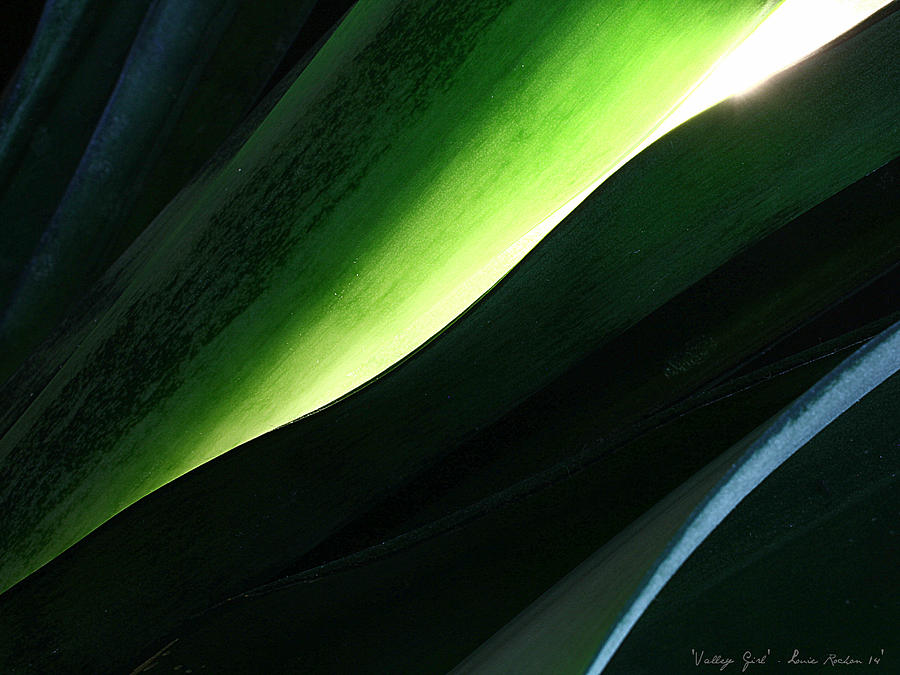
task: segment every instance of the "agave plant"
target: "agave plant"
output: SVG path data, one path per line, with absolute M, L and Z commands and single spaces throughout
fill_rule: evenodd
M 895 601 L 900 333 L 898 193 L 900 142 L 899 3 L 863 0 L 441 1 L 49 0 L 0 106 L 0 380 L 0 666 L 9 673 L 189 672 L 650 673 L 861 662 L 890 668 Z M 782 68 L 763 84 L 730 97 L 751 65 L 754 80 Z M 772 38 L 794 12 L 806 31 Z M 760 68 L 788 40 L 796 51 Z

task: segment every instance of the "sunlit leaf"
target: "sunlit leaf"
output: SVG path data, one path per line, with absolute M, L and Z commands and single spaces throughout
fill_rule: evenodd
M 4 461 L 2 503 L 8 515 L 0 531 L 10 553 L 3 566 L 3 586 L 11 585 L 136 499 L 216 455 L 326 403 L 365 382 L 427 340 L 488 289 L 525 251 L 507 257 L 505 250 L 639 142 L 721 54 L 757 23 L 774 3 L 748 0 L 724 3 L 631 4 L 571 2 L 551 5 L 522 1 L 503 7 L 480 3 L 451 5 L 371 3 L 357 5 L 243 147 L 189 199 L 161 214 L 154 245 L 110 308 L 93 319 L 76 349 L 48 367 L 54 378 L 0 441 Z M 839 180 L 815 182 L 818 199 L 876 166 L 865 140 Z M 628 310 L 632 321 L 647 311 L 636 305 Z M 603 330 L 629 321 L 616 315 Z
M 882 162 L 892 132 L 891 113 L 882 109 L 891 75 L 880 66 L 894 38 L 887 18 L 779 78 L 757 96 L 719 106 L 676 131 L 631 162 L 579 208 L 478 304 L 420 351 L 365 388 L 312 415 L 241 446 L 149 495 L 2 596 L 0 603 L 16 642 L 35 644 L 52 634 L 58 641 L 44 653 L 86 669 L 112 640 L 121 658 L 127 659 L 215 602 L 272 579 L 335 530 L 460 443 L 474 431 L 490 423 L 604 343 L 737 254 L 740 249 L 775 229 Z M 97 629 L 73 641 L 68 627 L 75 610 Z M 868 111 L 865 124 L 848 125 L 848 109 Z M 843 254 L 866 270 L 869 261 L 850 247 Z M 672 260 L 672 247 L 692 250 L 690 258 Z M 757 316 L 791 309 L 776 302 Z M 747 167 L 739 180 L 728 172 L 735 164 Z M 691 185 L 707 186 L 706 192 L 683 193 Z M 873 274 L 891 258 L 887 256 L 862 276 Z M 735 341 L 735 354 L 755 347 Z M 723 241 L 721 231 L 729 231 L 736 239 Z M 802 156 L 818 159 L 798 164 Z
M 822 485 L 784 491 L 852 436 L 887 449 L 895 432 L 898 306 L 897 170 L 900 151 L 897 1 L 785 73 L 759 82 L 886 3 L 882 0 L 592 3 L 361 1 L 333 25 L 351 3 L 161 0 L 151 5 L 64 0 L 51 2 L 0 119 L 0 224 L 7 240 L 3 274 L 25 264 L 0 328 L 0 401 L 0 670 L 27 673 L 209 668 L 226 672 L 443 672 L 461 662 L 460 671 L 561 673 L 695 671 L 682 644 L 693 638 L 736 649 L 722 617 L 721 595 L 736 601 L 781 566 L 783 599 L 800 564 L 835 572 L 843 588 L 796 609 L 820 622 L 842 592 L 855 601 L 869 598 L 891 562 L 877 562 L 878 517 L 894 486 L 870 456 L 839 491 L 828 486 L 854 463 L 842 454 L 822 469 Z M 828 555 L 812 533 L 848 536 L 850 527 L 865 535 L 865 565 L 849 563 L 847 545 Z M 744 563 L 732 538 L 760 531 L 774 542 Z M 818 492 L 830 500 L 809 532 L 788 527 L 808 514 Z M 853 608 L 862 627 L 891 619 L 877 606 Z M 758 624 L 773 602 L 760 598 L 747 616 Z M 56 166 L 39 141 L 49 134 L 60 149 Z M 650 659 L 641 655 L 660 635 L 665 643 Z

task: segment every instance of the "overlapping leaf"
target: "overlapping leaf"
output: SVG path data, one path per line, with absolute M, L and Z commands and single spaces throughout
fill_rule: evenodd
M 3 307 L 0 323 L 0 379 L 5 379 L 57 323 L 69 307 L 110 265 L 213 152 L 252 105 L 315 2 L 283 0 L 263 4 L 229 0 L 219 2 L 139 2 L 99 2 L 51 3 L 7 105 L 0 151 L 0 227 L 5 249 L 0 301 Z M 50 55 L 40 48 L 48 41 L 54 47 Z
M 242 445 L 135 504 L 0 597 L 3 666 L 12 672 L 94 672 L 174 659 L 256 671 L 335 668 L 334 653 L 318 653 L 308 645 L 341 643 L 352 633 L 367 667 L 446 669 L 660 495 L 730 432 L 691 416 L 633 440 L 681 409 L 672 403 L 710 382 L 725 380 L 761 347 L 768 347 L 842 296 L 897 263 L 896 212 L 889 207 L 898 154 L 896 13 L 894 7 L 750 98 L 725 102 L 641 154 L 576 210 L 542 244 L 453 325 L 363 389 L 301 420 Z M 278 104 L 262 108 L 198 179 L 192 181 L 4 389 L 0 533 L 8 586 L 156 486 L 238 443 L 356 387 L 434 334 L 526 252 L 513 243 L 588 178 L 632 148 L 704 68 L 710 57 L 765 13 L 764 3 L 732 5 L 733 15 L 690 4 L 694 22 L 671 24 L 663 5 L 616 8 L 575 3 L 541 10 L 527 3 L 394 6 L 362 3 L 316 55 Z M 602 668 L 661 584 L 707 532 L 667 507 L 682 497 L 687 513 L 728 468 L 728 454 L 641 520 L 632 555 L 610 557 L 620 574 L 576 573 L 462 665 L 491 670 Z M 674 470 L 670 481 L 654 480 L 634 503 L 584 527 L 591 515 L 578 489 L 601 494 L 649 462 L 648 450 L 702 429 L 712 440 L 704 453 L 664 458 Z M 750 437 L 749 467 L 791 429 L 808 438 L 823 426 L 804 417 L 844 394 L 818 387 L 793 408 L 779 432 Z M 756 389 L 761 411 L 785 403 L 829 362 L 831 345 L 805 352 L 793 373 Z M 330 628 L 291 655 L 291 630 L 272 625 L 270 615 L 286 602 L 329 615 Z M 865 382 L 892 366 L 888 336 L 843 367 L 835 377 Z M 391 652 L 406 607 L 426 614 L 419 651 Z M 749 484 L 731 477 L 701 511 L 722 520 Z M 646 84 L 637 75 L 659 78 L 680 71 L 651 106 L 627 106 Z M 483 586 L 430 591 L 430 574 L 466 574 Z M 216 632 L 253 627 L 250 638 L 211 658 Z M 372 547 L 321 569 L 334 576 L 310 586 L 309 562 Z M 503 601 L 477 621 L 463 623 L 493 583 Z M 191 621 L 214 604 L 261 584 L 268 600 L 237 601 Z M 166 180 L 150 182 L 134 213 L 152 214 Z M 575 19 L 604 18 L 583 31 L 611 38 L 609 46 L 585 45 Z M 275 646 L 270 659 L 229 660 L 244 646 Z M 651 36 L 627 59 L 615 43 L 643 32 Z M 553 528 L 554 518 L 592 533 L 583 540 Z M 806 258 L 777 249 L 817 237 Z M 869 336 L 873 325 L 834 343 L 846 348 Z M 662 558 L 657 557 L 680 523 L 688 523 Z M 440 646 L 439 632 L 456 630 L 457 642 Z M 530 568 L 502 562 L 518 550 Z M 380 605 L 363 611 L 356 603 L 375 594 Z M 476 467 L 446 471 L 479 453 Z M 588 586 L 608 590 L 593 607 Z M 688 400 L 732 388 L 732 396 L 747 378 Z M 365 620 L 387 613 L 392 619 L 380 627 Z M 610 448 L 632 448 L 597 464 Z M 558 556 L 541 554 L 541 543 L 560 548 Z M 599 117 L 608 125 L 603 135 L 591 132 Z M 434 58 L 411 60 L 429 44 Z M 634 368 L 611 362 L 640 356 Z
M 370 386 L 306 419 L 268 434 L 204 466 L 146 498 L 4 596 L 4 608 L 20 643 L 39 641 L 48 633 L 59 637 L 44 655 L 89 670 L 105 640 L 114 640 L 124 655 L 156 640 L 182 620 L 222 598 L 269 579 L 384 492 L 451 448 L 473 429 L 485 425 L 624 326 L 640 318 L 752 240 L 799 213 L 891 152 L 891 114 L 881 107 L 892 72 L 882 62 L 895 46 L 890 16 L 784 76 L 758 97 L 713 109 L 640 156 L 577 210 L 489 295 L 430 345 Z M 105 628 L 78 642 L 77 654 L 64 644 L 66 616 L 77 608 Z M 645 269 L 665 269 L 677 279 L 655 279 L 657 294 L 647 293 L 647 272 L 638 264 L 633 277 L 623 273 L 637 244 L 643 245 Z M 672 264 L 667 247 L 696 245 L 690 262 Z M 683 166 L 691 166 L 691 178 L 710 189 L 686 199 Z M 846 126 L 846 110 L 866 110 L 870 117 L 858 127 Z M 746 239 L 722 241 L 720 231 L 754 233 Z M 729 179 L 728 167 L 748 166 L 741 180 Z M 140 603 L 141 628 L 135 631 L 132 608 Z M 741 185 L 752 177 L 754 193 L 746 196 Z M 664 213 L 679 226 L 659 226 Z M 828 161 L 829 152 L 843 159 L 839 167 Z M 632 199 L 641 185 L 647 200 Z M 609 298 L 616 298 L 616 314 L 610 313 Z M 37 601 L 38 596 L 55 598 L 50 605 Z M 797 163 L 804 154 L 819 161 Z
M 864 430 L 873 441 L 873 450 L 880 453 L 896 443 L 898 428 L 884 412 L 896 410 L 898 380 L 895 374 L 900 370 L 900 324 L 895 324 L 853 355 L 766 426 L 759 428 L 717 459 L 592 556 L 453 671 L 457 674 L 506 671 L 526 673 L 602 672 L 652 600 L 687 559 L 744 498 L 795 453 L 802 450 L 822 462 L 822 445 L 833 453 L 847 453 L 841 439 Z M 662 654 L 651 658 L 631 656 L 641 670 L 654 661 L 668 663 L 678 645 L 670 641 Z M 809 460 L 790 463 L 788 482 L 809 464 Z M 896 463 L 875 462 L 868 471 L 890 470 Z M 875 484 L 884 489 L 897 482 L 888 473 Z M 625 655 L 618 664 L 619 672 L 632 672 Z M 784 479 L 778 481 L 784 499 L 789 500 Z M 864 482 L 856 483 L 858 490 L 872 491 Z M 827 467 L 832 471 L 841 468 L 841 461 Z M 749 500 L 750 508 L 758 508 L 759 501 Z M 873 428 L 872 414 L 879 420 Z M 674 666 L 684 673 L 690 668 Z M 803 498 L 796 501 L 802 511 Z
M 667 5 L 574 2 L 550 5 L 523 1 L 508 3 L 401 4 L 377 2 L 357 5 L 244 146 L 182 206 L 162 214 L 153 248 L 109 309 L 95 317 L 74 351 L 47 367 L 54 377 L 3 437 L 3 540 L 9 543 L 3 585 L 15 582 L 139 497 L 217 454 L 325 403 L 366 381 L 428 338 L 497 280 L 478 274 L 515 241 L 639 142 L 722 53 L 753 26 L 773 4 L 756 0 L 713 7 L 706 2 L 678 3 L 677 21 Z M 650 34 L 655 39 L 636 44 L 634 37 Z

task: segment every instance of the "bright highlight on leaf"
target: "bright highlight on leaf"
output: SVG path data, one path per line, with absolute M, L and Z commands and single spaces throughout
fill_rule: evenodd
M 160 237 L 145 257 L 126 265 L 130 280 L 0 442 L 10 470 L 25 476 L 19 456 L 48 465 L 27 470 L 43 479 L 26 500 L 23 484 L 10 477 L 0 497 L 25 513 L 28 503 L 48 504 L 44 490 L 60 495 L 53 514 L 43 508 L 10 520 L 12 529 L 48 540 L 36 547 L 22 542 L 2 565 L 21 566 L 0 584 L 13 584 L 129 504 L 212 458 L 337 399 L 374 378 L 437 334 L 488 291 L 517 260 L 496 261 L 536 224 L 640 144 L 724 54 L 742 41 L 778 4 L 775 0 L 634 2 L 572 0 L 558 4 L 518 0 L 501 9 L 473 1 L 431 16 L 437 3 L 385 2 L 358 4 L 232 158 L 198 184 L 193 198 L 173 203 L 150 227 Z M 105 486 L 88 497 L 76 498 L 57 481 Z M 71 447 L 73 469 L 57 477 L 56 447 Z
M 525 255 L 600 185 L 640 152 L 673 129 L 725 99 L 748 91 L 812 53 L 887 5 L 891 0 L 787 0 L 730 54 L 723 58 L 686 98 L 642 142 L 599 178 L 537 225 L 496 259 L 491 267 L 483 271 L 483 276 L 496 275 L 505 265 L 511 266 Z
M 841 424 L 858 439 L 835 450 L 848 467 L 876 418 L 897 420 L 900 246 L 892 200 L 900 180 L 900 0 L 458 0 L 271 0 L 135 0 L 127 34 L 115 0 L 46 0 L 69 19 L 41 21 L 35 45 L 58 45 L 47 24 L 67 24 L 74 46 L 62 56 L 32 49 L 19 73 L 51 68 L 53 77 L 18 77 L 12 84 L 40 101 L 40 117 L 7 97 L 0 106 L 0 234 L 26 242 L 6 260 L 14 312 L 0 292 L 0 384 L 0 450 L 0 672 L 142 672 L 169 663 L 186 672 L 401 672 L 632 673 L 610 660 L 633 627 L 655 642 L 661 624 L 645 618 L 660 590 L 680 586 L 673 573 L 755 499 L 766 502 L 746 523 L 778 520 L 784 493 L 812 514 L 814 485 L 796 493 L 780 465 L 800 450 L 825 465 L 813 445 Z M 889 376 L 892 407 L 859 414 Z M 4 156 L 4 129 L 12 114 L 26 119 Z M 879 447 L 894 448 L 900 429 L 879 430 Z M 312 33 L 288 47 L 296 20 Z M 739 95 L 790 64 L 752 95 Z
M 769 78 L 805 57 L 856 25 L 887 4 L 891 0 L 787 0 L 766 19 L 743 43 L 724 59 L 663 125 L 654 137 L 659 137 L 671 129 L 728 97 L 748 92 Z

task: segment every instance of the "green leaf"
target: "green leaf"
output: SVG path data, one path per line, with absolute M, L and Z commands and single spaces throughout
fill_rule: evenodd
M 0 441 L 3 483 L 0 501 L 9 515 L 0 531 L 10 553 L 3 565 L 3 587 L 16 582 L 138 498 L 212 457 L 330 401 L 366 381 L 422 343 L 484 292 L 511 263 L 503 251 L 637 144 L 719 56 L 759 21 L 773 3 L 750 1 L 737 3 L 679 2 L 676 21 L 668 5 L 569 2 L 552 6 L 522 1 L 503 6 L 458 3 L 434 13 L 431 3 L 357 5 L 250 139 L 204 186 L 161 215 L 144 256 L 106 312 L 93 317 L 75 350 L 46 365 L 53 378 Z M 659 298 L 608 315 L 574 338 L 594 344 L 664 301 Z M 839 180 L 823 180 L 813 192 L 817 200 L 878 165 L 864 139 Z M 766 222 L 708 257 L 710 268 L 774 224 Z M 390 484 L 414 470 L 399 449 L 389 463 L 409 467 L 382 477 Z M 496 404 L 507 407 L 524 394 L 521 377 Z M 702 274 L 702 264 L 672 284 L 672 293 Z M 617 277 L 619 268 L 612 258 L 600 268 Z M 617 246 L 614 234 L 599 246 L 611 251 Z M 610 199 L 612 209 L 633 201 Z
M 127 3 L 92 0 L 47 3 L 33 42 L 0 108 L 0 305 L 5 309 L 21 273 L 51 218 L 89 142 L 149 4 L 149 0 L 139 0 Z M 0 380 L 9 374 L 13 356 L 6 354 L 0 359 Z
M 689 647 L 729 655 L 743 667 L 743 654 L 748 649 L 757 657 L 766 655 L 770 669 L 785 668 L 797 648 L 802 659 L 815 659 L 827 667 L 829 653 L 842 659 L 850 655 L 873 668 L 867 657 L 875 655 L 886 669 L 896 660 L 892 630 L 897 618 L 896 591 L 898 557 L 895 526 L 898 510 L 898 466 L 900 379 L 895 375 L 869 394 L 791 458 L 743 501 L 688 559 L 644 613 L 605 670 L 609 673 L 653 673 L 665 662 L 681 673 L 694 667 Z
M 7 305 L 0 326 L 0 342 L 3 346 L 0 380 L 8 376 L 94 281 L 98 278 L 207 159 L 250 108 L 315 3 L 280 0 L 263 4 L 227 0 L 219 2 L 158 2 L 148 11 L 120 72 L 118 62 L 108 63 L 110 48 L 99 38 L 91 49 L 104 58 L 86 58 L 54 108 L 66 117 L 49 118 L 48 127 L 61 137 L 34 160 L 21 163 L 0 207 L 6 236 L 20 255 L 0 298 Z M 133 13 L 139 3 L 118 3 L 103 27 L 121 32 L 123 6 Z M 108 89 L 90 88 L 91 78 L 105 77 Z M 71 129 L 71 117 L 82 126 Z M 87 116 L 83 121 L 72 110 Z
M 879 417 L 896 408 L 899 379 L 894 375 L 900 368 L 900 324 L 895 324 L 853 355 L 769 423 L 760 428 L 726 452 L 583 563 L 458 667 L 454 673 L 502 672 L 535 673 L 602 672 L 653 599 L 687 559 L 743 499 L 798 451 L 814 456 L 822 449 L 817 439 L 821 433 L 832 452 L 845 452 L 844 445 L 836 449 L 834 434 L 839 438 L 847 435 L 847 426 L 857 434 L 871 428 L 872 405 Z M 896 443 L 898 428 L 894 421 L 886 435 L 876 428 L 872 438 L 886 436 L 889 445 Z M 796 479 L 805 462 L 788 465 L 789 482 Z M 862 399 L 872 395 L 845 418 L 840 417 Z M 679 646 L 670 642 L 668 656 Z M 881 478 L 884 486 L 896 480 Z
M 843 328 L 816 314 L 867 283 L 869 295 L 897 280 L 896 212 L 890 209 L 898 162 L 896 5 L 754 94 L 726 102 L 662 139 L 603 184 L 527 256 L 530 247 L 571 207 L 562 193 L 625 157 L 672 107 L 666 96 L 694 80 L 714 46 L 700 38 L 706 24 L 722 49 L 766 11 L 743 4 L 728 17 L 699 2 L 683 28 L 664 19 L 667 3 L 620 8 L 573 3 L 547 8 L 516 0 L 505 6 L 467 5 L 359 4 L 274 105 L 264 105 L 119 259 L 52 337 L 3 388 L 0 492 L 3 592 L 0 596 L 0 663 L 11 672 L 73 672 L 192 663 L 248 670 L 348 669 L 334 658 L 359 658 L 351 668 L 447 669 L 597 547 L 633 549 L 590 560 L 462 665 L 562 673 L 601 668 L 675 569 L 721 521 L 726 534 L 773 513 L 772 495 L 740 501 L 761 480 L 795 481 L 788 445 L 805 452 L 845 421 L 854 434 L 894 428 L 871 422 L 897 401 L 880 386 L 830 426 L 830 418 L 897 369 L 897 325 L 725 456 L 719 453 L 791 399 L 849 347 L 870 336 L 896 302 L 858 332 L 847 299 L 836 310 Z M 663 611 L 702 595 L 707 561 L 674 590 Z M 714 462 L 611 543 L 610 538 L 708 460 Z M 502 67 L 523 63 L 504 34 L 542 61 L 533 77 Z M 583 15 L 605 12 L 608 45 L 579 40 L 598 31 Z M 656 102 L 643 88 L 670 68 L 671 90 Z M 648 614 L 645 627 L 622 670 L 666 619 Z M 166 188 L 157 180 L 133 213 L 152 212 Z M 298 629 L 306 650 L 323 649 L 310 665 L 291 653 Z M 503 90 L 513 99 L 499 116 L 483 94 Z M 738 592 L 762 573 L 730 567 Z M 416 648 L 396 652 L 406 628 L 416 633 Z M 822 323 L 836 341 L 794 354 L 823 338 Z M 719 564 L 730 556 L 716 548 L 701 554 Z M 382 263 L 359 269 L 359 251 Z M 272 625 L 296 606 L 289 626 Z M 238 624 L 251 634 L 227 640 Z M 244 647 L 268 653 L 245 660 Z M 603 111 L 608 131 L 593 129 Z M 620 576 L 593 573 L 616 565 Z M 342 646 L 359 633 L 355 652 Z
M 228 453 L 142 500 L 9 592 L 0 600 L 11 640 L 38 645 L 54 634 L 63 659 L 90 670 L 90 659 L 109 653 L 107 639 L 125 653 L 134 653 L 216 601 L 278 576 L 301 555 L 419 469 L 455 447 L 476 428 L 493 421 L 529 393 L 533 382 L 550 381 L 545 371 L 571 359 L 573 343 L 584 355 L 594 348 L 602 331 L 580 323 L 584 315 L 566 309 L 577 302 L 597 302 L 622 273 L 617 267 L 596 278 L 586 301 L 579 293 L 558 293 L 557 324 L 536 327 L 531 308 L 536 273 L 547 285 L 586 284 L 578 266 L 602 270 L 596 259 L 606 251 L 583 240 L 604 235 L 595 228 L 597 212 L 622 213 L 625 223 L 658 223 L 659 214 L 650 213 L 645 221 L 625 218 L 636 206 L 632 200 L 614 201 L 608 195 L 635 185 L 651 166 L 660 178 L 685 158 L 690 140 L 695 175 L 703 177 L 704 160 L 716 168 L 715 147 L 695 143 L 721 124 L 724 106 L 701 117 L 639 157 L 543 243 L 479 304 L 427 347 L 370 386 L 328 408 Z M 759 347 L 759 335 L 777 335 L 786 328 L 770 327 L 788 313 L 798 322 L 843 292 L 843 281 L 828 281 L 830 265 L 853 262 L 854 275 L 869 276 L 890 260 L 894 213 L 865 205 L 866 195 L 891 193 L 882 170 L 836 199 L 855 193 L 864 204 L 857 212 L 873 215 L 872 230 L 862 229 L 860 242 L 831 234 L 819 219 L 799 223 L 799 233 L 822 230 L 821 243 L 808 256 L 819 264 L 770 281 L 775 289 L 792 289 L 784 299 L 769 298 L 766 286 L 751 294 L 754 273 L 743 290 L 736 289 L 734 314 L 716 333 L 728 346 L 728 356 L 701 367 L 691 386 L 734 365 L 734 360 Z M 789 129 L 774 126 L 787 136 L 805 128 L 801 111 L 817 111 L 822 91 L 838 92 L 840 86 L 810 82 L 808 109 L 793 99 L 791 109 L 783 109 L 781 95 L 817 74 L 814 62 L 785 75 L 780 86 L 743 105 L 777 111 Z M 722 224 L 720 203 L 732 204 L 737 187 L 697 207 L 690 222 Z M 745 153 L 756 158 L 756 142 L 769 126 L 747 122 L 731 127 L 733 138 L 746 137 Z M 483 334 L 499 322 L 499 335 L 535 337 L 531 352 Z M 674 187 L 659 179 L 649 201 L 667 214 Z M 787 171 L 761 169 L 753 188 L 766 195 Z M 656 372 L 679 360 L 680 346 L 676 338 L 662 350 Z M 90 619 L 91 635 L 71 631 L 73 612 Z M 754 322 L 765 319 L 758 335 L 742 336 L 742 321 Z M 885 259 L 868 261 L 865 253 L 887 243 Z M 822 138 L 807 135 L 807 142 L 819 148 L 834 130 L 825 127 Z M 763 251 L 787 247 L 783 237 L 762 247 Z M 480 354 L 485 359 L 464 369 L 469 354 Z M 636 295 L 623 292 L 618 297 L 626 308 Z M 667 326 L 664 312 L 647 325 Z M 709 286 L 694 297 L 699 305 L 709 296 Z M 727 298 L 721 283 L 731 277 L 725 273 L 714 286 Z M 758 212 L 755 203 L 735 219 Z M 659 268 L 668 265 L 661 242 Z M 564 245 L 579 255 L 558 255 Z M 869 44 L 874 53 L 884 53 L 883 45 Z M 847 51 L 864 61 L 865 50 Z M 833 67 L 833 53 L 819 56 Z M 677 160 L 661 162 L 671 151 Z M 572 341 L 559 346 L 560 334 Z M 682 320 L 692 322 L 689 310 Z
M 813 361 L 780 376 L 744 381 L 741 389 L 728 385 L 666 413 L 666 423 L 623 445 L 592 438 L 603 454 L 586 467 L 570 460 L 568 470 L 515 486 L 442 519 L 342 557 L 242 592 L 183 623 L 133 662 L 168 670 L 177 665 L 198 672 L 203 666 L 211 670 L 328 673 L 343 672 L 446 673 L 566 573 L 700 467 L 751 422 L 742 414 L 749 406 L 761 416 L 788 402 L 828 369 L 821 361 Z M 79 634 L 70 636 L 73 644 L 85 644 Z M 527 440 L 527 430 L 521 430 L 519 440 Z

